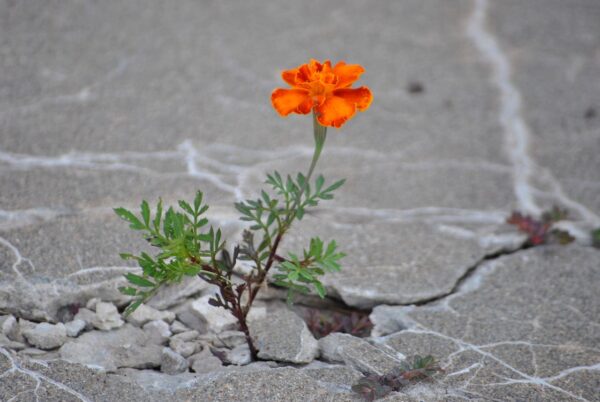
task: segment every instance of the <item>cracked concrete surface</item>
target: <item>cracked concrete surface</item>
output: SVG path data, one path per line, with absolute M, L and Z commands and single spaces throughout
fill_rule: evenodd
M 600 253 L 589 246 L 589 230 L 600 225 L 600 27 L 600 7 L 593 0 L 461 1 L 343 2 L 178 2 L 167 5 L 157 1 L 135 0 L 124 2 L 0 2 L 0 308 L 0 312 L 38 321 L 57 321 L 68 306 L 83 305 L 94 296 L 120 305 L 126 301 L 116 290 L 122 274 L 136 269 L 119 260 L 118 253 L 145 247 L 111 211 L 114 206 L 136 207 L 141 200 L 190 198 L 198 187 L 205 192 L 213 221 L 235 242 L 242 228 L 231 203 L 253 195 L 265 172 L 305 170 L 311 155 L 310 119 L 280 119 L 269 105 L 270 90 L 282 85 L 278 72 L 313 57 L 362 63 L 367 71 L 360 83 L 370 86 L 376 98 L 371 108 L 339 130 L 331 130 L 319 169 L 329 179 L 348 178 L 336 198 L 305 218 L 283 244 L 292 250 L 313 234 L 338 240 L 347 253 L 343 272 L 325 279 L 331 295 L 351 306 L 375 309 L 382 333 L 370 341 L 392 354 L 434 353 L 445 364 L 446 376 L 437 382 L 413 387 L 389 400 L 597 400 L 600 387 L 597 284 Z M 171 390 L 145 388 L 125 373 L 108 373 L 62 361 L 41 361 L 0 348 L 0 400 L 160 400 L 166 395 L 197 399 L 200 389 L 214 400 L 236 400 L 250 379 L 273 389 L 270 394 L 253 394 L 245 400 L 311 400 L 304 390 L 315 388 L 314 400 L 353 400 L 348 390 L 358 373 L 342 366 L 301 369 L 257 367 L 191 380 L 186 376 L 155 380 Z M 537 214 L 556 204 L 569 210 L 571 218 L 561 226 L 577 238 L 577 246 L 520 250 L 525 238 L 503 223 L 512 209 Z M 412 81 L 422 83 L 423 93 L 411 94 L 406 89 Z

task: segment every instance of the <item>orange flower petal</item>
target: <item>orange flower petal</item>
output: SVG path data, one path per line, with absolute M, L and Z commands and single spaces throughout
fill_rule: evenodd
M 290 86 L 295 87 L 297 82 L 297 77 L 299 70 L 298 68 L 294 68 L 296 69 L 292 69 L 283 71 L 281 75 L 283 80 L 290 85 Z
M 338 128 L 340 127 L 356 113 L 356 106 L 355 102 L 349 101 L 343 97 L 333 96 L 328 96 L 324 102 L 316 107 L 317 113 L 318 114 L 317 118 L 320 124 L 326 126 L 330 126 Z
M 344 88 L 350 86 L 354 82 L 359 79 L 360 75 L 366 70 L 363 67 L 357 64 L 351 65 L 346 64 L 344 61 L 339 61 L 333 69 L 333 72 L 338 78 L 337 88 Z
M 353 89 L 349 88 L 337 89 L 333 91 L 333 95 L 339 97 L 343 98 L 350 102 L 354 103 L 359 111 L 363 111 L 367 109 L 370 105 L 373 99 L 372 93 L 369 88 L 363 86 L 358 88 Z
M 308 114 L 311 110 L 313 102 L 307 91 L 302 89 L 287 89 L 277 88 L 272 94 L 271 98 L 273 106 L 281 116 L 286 116 L 293 112 L 301 114 Z

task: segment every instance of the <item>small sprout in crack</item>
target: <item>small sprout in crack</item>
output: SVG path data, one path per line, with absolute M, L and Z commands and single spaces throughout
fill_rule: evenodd
M 517 227 L 522 232 L 528 235 L 527 245 L 532 246 L 536 246 L 544 244 L 559 244 L 564 245 L 573 242 L 574 238 L 566 231 L 557 228 L 553 228 L 554 224 L 568 217 L 568 212 L 555 206 L 549 211 L 544 212 L 539 219 L 514 211 L 506 222 Z
M 444 371 L 434 357 L 430 355 L 423 357 L 416 355 L 410 360 L 406 360 L 399 366 L 382 375 L 369 374 L 360 379 L 356 384 L 352 386 L 352 390 L 360 395 L 367 401 L 373 401 L 384 397 L 393 392 L 400 391 L 403 387 L 412 383 L 430 379 L 436 374 Z

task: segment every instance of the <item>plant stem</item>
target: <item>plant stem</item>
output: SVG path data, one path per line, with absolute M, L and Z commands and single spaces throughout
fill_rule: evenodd
M 305 181 L 304 185 L 300 190 L 300 192 L 293 205 L 284 223 L 283 231 L 287 230 L 295 218 L 296 216 L 296 210 L 301 202 L 301 199 L 305 192 L 313 173 L 319 158 L 323 149 L 326 138 L 327 127 L 321 125 L 318 121 L 316 112 L 313 111 L 313 126 L 315 143 L 315 147 L 312 160 L 307 174 L 305 177 Z
M 251 289 L 246 305 L 242 308 L 240 301 L 239 310 L 233 314 L 238 318 L 240 329 L 244 332 L 253 360 L 257 360 L 257 350 L 254 345 L 249 331 L 246 318 L 258 292 L 261 288 L 267 277 L 268 272 L 274 263 L 281 258 L 277 254 L 277 250 L 284 235 L 291 225 L 296 216 L 296 210 L 301 204 L 301 199 L 305 192 L 316 166 L 325 143 L 327 127 L 323 126 L 318 122 L 316 113 L 313 111 L 313 122 L 315 145 L 313 156 L 307 175 L 305 177 L 305 182 L 288 215 L 281 226 L 279 231 L 273 242 L 269 255 L 265 264 L 264 269 L 260 270 L 256 280 L 257 286 Z

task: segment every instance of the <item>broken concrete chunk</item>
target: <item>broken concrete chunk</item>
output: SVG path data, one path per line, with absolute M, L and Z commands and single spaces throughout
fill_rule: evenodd
M 212 337 L 211 342 L 214 345 L 218 347 L 226 347 L 231 349 L 242 344 L 246 344 L 246 338 L 244 333 L 240 331 L 225 331 Z
M 126 317 L 126 321 L 140 327 L 150 321 L 162 320 L 168 323 L 172 323 L 175 319 L 175 313 L 168 311 L 161 311 L 149 306 L 142 304 L 134 311 L 130 315 Z
M 212 354 L 208 348 L 206 348 L 201 352 L 193 355 L 188 358 L 189 365 L 193 371 L 199 374 L 203 374 L 215 371 L 222 370 L 224 367 L 221 360 Z
M 236 365 L 245 365 L 250 364 L 252 360 L 250 351 L 247 342 L 238 346 L 233 349 L 225 351 L 225 359 L 230 363 Z
M 142 327 L 149 339 L 149 342 L 161 345 L 167 342 L 169 338 L 172 334 L 170 330 L 169 326 L 165 321 L 161 320 L 155 320 L 147 323 Z
M 1 328 L 2 335 L 3 333 L 7 338 L 20 343 L 24 342 L 24 338 L 21 334 L 20 327 L 17 321 L 13 315 L 9 315 L 4 318 Z
M 3 347 L 14 350 L 21 350 L 25 348 L 26 346 L 24 343 L 13 341 L 3 334 L 0 334 L 0 347 Z
M 177 334 L 191 330 L 181 322 L 177 320 L 176 320 L 171 324 L 170 329 L 173 334 Z
M 63 323 L 53 324 L 43 322 L 38 324 L 33 328 L 26 329 L 23 334 L 29 343 L 41 349 L 46 350 L 57 348 L 64 344 L 67 339 L 67 331 Z
M 172 336 L 170 340 L 179 340 L 188 342 L 198 338 L 199 336 L 199 332 L 195 330 L 191 330 L 189 331 L 182 332 L 180 333 Z
M 395 333 L 404 329 L 407 329 L 412 321 L 404 311 L 408 311 L 407 307 L 401 306 L 395 306 L 381 305 L 374 308 L 369 316 L 370 321 L 373 323 L 373 328 L 371 332 L 371 336 L 376 337 L 382 336 Z
M 269 309 L 266 317 L 261 319 L 250 321 L 250 332 L 254 342 L 255 346 L 258 350 L 258 358 L 287 362 L 298 363 L 309 363 L 317 356 L 318 350 L 318 343 L 307 327 L 303 319 L 293 312 L 286 308 L 280 307 Z
M 96 313 L 93 311 L 89 309 L 85 308 L 80 308 L 74 317 L 74 320 L 81 320 L 85 322 L 86 324 L 85 328 L 86 330 L 90 330 L 94 329 L 93 322 L 96 318 Z
M 207 282 L 201 279 L 197 276 L 189 277 L 185 276 L 180 283 L 163 286 L 155 296 L 148 301 L 147 305 L 159 310 L 165 310 L 182 302 L 186 299 L 199 293 L 210 286 Z
M 115 305 L 111 303 L 105 302 L 98 302 L 96 305 L 96 311 L 94 319 L 92 321 L 93 326 L 98 329 L 103 330 L 109 330 L 117 328 L 122 326 L 124 322 L 121 318 L 119 313 Z
M 216 333 L 237 328 L 237 320 L 228 310 L 210 305 L 207 301 L 213 296 L 207 295 L 198 299 L 179 308 L 177 314 L 177 318 L 187 326 L 200 332 L 201 333 L 212 332 Z
M 67 333 L 67 336 L 72 337 L 76 337 L 84 330 L 86 326 L 86 322 L 80 319 L 74 319 L 74 320 L 67 323 L 65 325 Z
M 182 373 L 188 370 L 188 361 L 182 356 L 169 348 L 163 348 L 162 352 L 161 367 L 161 372 L 168 374 L 177 374 Z
M 126 324 L 116 330 L 108 331 L 89 331 L 76 338 L 69 339 L 60 349 L 59 353 L 62 359 L 90 366 L 101 367 L 108 371 L 114 371 L 118 368 L 124 367 L 139 368 L 151 368 L 160 367 L 163 347 L 152 343 L 142 329 L 135 327 L 130 324 Z
M 169 347 L 179 354 L 185 357 L 188 357 L 197 352 L 201 346 L 198 343 L 194 342 L 185 341 L 181 339 L 174 339 L 172 338 L 169 343 Z
M 96 306 L 101 300 L 100 298 L 94 297 L 87 302 L 85 307 L 90 310 L 95 312 L 96 310 Z
M 401 360 L 364 340 L 348 334 L 338 333 L 332 333 L 318 341 L 321 359 L 328 362 L 343 363 L 363 373 L 368 373 L 381 375 L 398 366 L 401 362 Z

